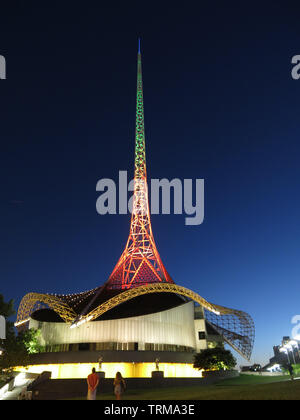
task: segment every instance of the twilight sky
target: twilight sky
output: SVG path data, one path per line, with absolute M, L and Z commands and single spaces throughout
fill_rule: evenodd
M 300 171 L 299 116 L 300 80 L 291 78 L 292 56 L 300 54 L 299 31 L 300 6 L 286 1 L 243 2 L 219 1 L 210 4 L 206 2 L 187 2 L 179 7 L 177 2 L 120 2 L 110 6 L 101 2 L 15 2 L 9 6 L 1 6 L 0 39 L 0 54 L 6 58 L 8 79 L 0 81 L 1 102 L 0 205 L 0 291 L 7 300 L 14 298 L 16 309 L 26 292 L 74 293 L 94 288 L 107 280 L 125 245 L 129 230 L 130 215 L 99 215 L 96 211 L 96 182 L 103 177 L 118 180 L 119 170 L 127 170 L 129 178 L 133 177 L 137 38 L 142 38 L 143 72 L 148 178 L 205 179 L 205 220 L 200 226 L 185 226 L 185 215 L 152 215 L 152 226 L 157 246 L 165 266 L 176 283 L 194 290 L 213 303 L 246 311 L 253 317 L 256 327 L 256 339 L 252 362 L 266 363 L 272 355 L 272 346 L 279 343 L 283 335 L 291 335 L 293 315 L 300 314 L 300 222 Z

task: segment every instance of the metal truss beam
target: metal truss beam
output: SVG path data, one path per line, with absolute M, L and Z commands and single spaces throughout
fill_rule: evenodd
M 17 319 L 15 324 L 16 328 L 25 323 L 29 320 L 32 313 L 38 309 L 47 306 L 52 309 L 67 323 L 72 322 L 77 315 L 72 308 L 58 297 L 53 295 L 46 294 L 32 293 L 28 293 L 22 299 L 18 309 Z

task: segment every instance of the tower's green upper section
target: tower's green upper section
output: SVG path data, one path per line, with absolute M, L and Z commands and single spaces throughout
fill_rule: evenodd
M 144 118 L 143 94 L 142 73 L 142 65 L 141 60 L 140 45 L 139 47 L 137 62 L 137 87 L 136 110 L 136 120 L 135 143 L 135 179 L 146 179 L 146 167 L 145 144 Z

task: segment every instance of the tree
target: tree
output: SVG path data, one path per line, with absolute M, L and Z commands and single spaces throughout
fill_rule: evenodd
M 11 337 L 15 336 L 14 331 L 14 326 L 12 322 L 8 321 L 8 318 L 14 315 L 15 315 L 14 305 L 14 301 L 12 299 L 8 302 L 4 302 L 4 297 L 1 293 L 0 296 L 0 315 L 4 316 L 6 320 L 6 339 L 10 339 Z M 3 345 L 4 341 L 5 340 L 1 340 L 1 344 Z
M 26 365 L 28 361 L 28 353 L 25 345 L 20 336 L 16 336 L 13 323 L 7 319 L 15 314 L 14 308 L 14 304 L 13 300 L 8 301 L 10 302 L 5 302 L 2 294 L 0 294 L 0 314 L 6 318 L 6 338 L 0 342 L 1 347 L 3 352 L 0 357 L 0 378 L 5 380 L 5 379 L 9 378 L 14 366 L 22 365 Z
M 39 338 L 41 334 L 41 330 L 37 329 L 28 329 L 19 334 L 19 338 L 22 342 L 25 347 L 28 354 L 40 353 L 44 350 L 44 346 L 40 345 Z
M 194 360 L 194 368 L 205 370 L 224 370 L 233 369 L 236 364 L 236 360 L 230 351 L 220 347 L 218 347 L 211 349 L 206 349 L 195 355 Z

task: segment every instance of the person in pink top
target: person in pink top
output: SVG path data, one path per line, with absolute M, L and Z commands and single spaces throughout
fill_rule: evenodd
M 120 372 L 117 372 L 116 376 L 114 380 L 114 394 L 116 395 L 116 399 L 119 400 L 120 400 L 122 395 L 126 388 L 125 380 L 123 378 Z

